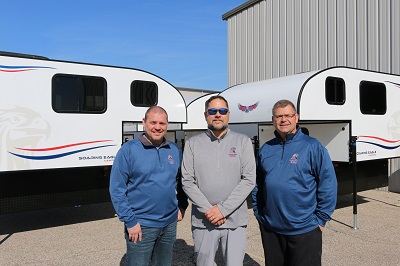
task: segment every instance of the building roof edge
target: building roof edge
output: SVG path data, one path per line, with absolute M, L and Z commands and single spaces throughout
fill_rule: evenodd
M 249 7 L 263 0 L 250 0 L 246 2 L 233 9 L 222 15 L 222 19 L 225 20 L 226 20 L 240 12 Z

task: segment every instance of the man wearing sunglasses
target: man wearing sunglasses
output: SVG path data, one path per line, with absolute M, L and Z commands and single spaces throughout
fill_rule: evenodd
M 272 108 L 272 119 L 275 130 L 275 138 L 267 142 L 260 148 L 257 158 L 257 182 L 252 194 L 254 214 L 259 222 L 265 258 L 265 264 L 274 266 L 283 265 L 316 266 L 321 265 L 322 245 L 322 229 L 330 219 L 336 205 L 337 191 L 337 180 L 331 159 L 326 149 L 318 140 L 303 133 L 301 128 L 296 127 L 299 117 L 292 102 L 285 100 L 279 100 Z
M 232 131 L 228 128 L 229 116 L 229 108 L 226 99 L 220 96 L 213 96 L 206 101 L 204 115 L 208 125 L 208 130 L 187 140 L 185 144 L 182 166 L 182 186 L 192 204 L 192 229 L 196 259 L 196 265 L 214 265 L 215 254 L 220 243 L 226 266 L 242 265 L 246 249 L 246 227 L 248 223 L 248 213 L 246 199 L 255 185 L 255 159 L 251 140 L 247 136 Z

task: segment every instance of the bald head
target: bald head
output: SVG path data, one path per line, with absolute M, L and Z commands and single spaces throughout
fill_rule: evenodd
M 167 122 L 168 120 L 168 115 L 164 108 L 163 108 L 159 106 L 153 106 L 149 108 L 148 109 L 145 114 L 144 120 L 145 122 L 148 118 L 150 113 L 157 114 L 165 114 L 167 118 Z

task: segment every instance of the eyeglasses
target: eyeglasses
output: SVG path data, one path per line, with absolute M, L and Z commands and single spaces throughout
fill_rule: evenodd
M 283 117 L 287 119 L 289 118 L 293 118 L 296 114 L 284 114 L 282 115 L 274 115 L 275 119 L 282 119 Z
M 229 110 L 226 108 L 222 108 L 218 109 L 214 108 L 211 108 L 207 110 L 208 114 L 211 115 L 215 115 L 218 111 L 221 115 L 225 115 L 227 114 Z

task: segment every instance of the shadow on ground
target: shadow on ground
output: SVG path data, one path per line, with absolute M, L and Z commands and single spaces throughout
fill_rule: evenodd
M 10 234 L 27 231 L 48 228 L 66 225 L 86 222 L 104 219 L 107 219 L 115 217 L 115 212 L 111 202 L 92 204 L 50 209 L 38 210 L 4 214 L 0 215 L 0 235 Z
M 172 266 L 186 266 L 195 265 L 194 255 L 194 250 L 193 246 L 187 244 L 185 240 L 181 239 L 177 239 L 175 243 L 173 255 Z M 255 261 L 246 253 L 244 260 L 243 265 L 254 266 L 259 266 L 260 264 Z M 223 266 L 224 264 L 222 254 L 220 248 L 217 252 L 215 262 L 216 266 Z M 125 261 L 125 255 L 121 258 L 120 265 L 123 266 Z
M 194 247 L 190 245 L 187 244 L 185 240 L 179 239 L 177 239 L 174 248 L 173 265 L 178 266 L 191 265 L 195 265 L 194 251 Z M 218 266 L 223 266 L 224 264 L 221 249 L 219 248 L 216 254 L 215 259 L 215 264 Z M 255 265 L 253 266 L 260 265 L 260 264 L 255 261 L 247 254 L 245 254 L 243 265 Z
M 341 195 L 337 197 L 337 200 L 336 209 L 344 208 L 348 207 L 353 206 L 354 203 L 353 194 L 348 194 L 344 195 Z M 357 205 L 369 202 L 370 200 L 364 197 L 357 195 L 356 198 L 356 203 Z

